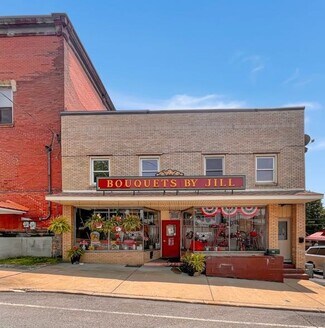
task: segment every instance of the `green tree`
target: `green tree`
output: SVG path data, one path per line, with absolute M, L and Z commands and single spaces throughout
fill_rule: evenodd
M 322 200 L 318 200 L 306 204 L 306 232 L 309 234 L 325 229 L 325 210 L 321 201 Z

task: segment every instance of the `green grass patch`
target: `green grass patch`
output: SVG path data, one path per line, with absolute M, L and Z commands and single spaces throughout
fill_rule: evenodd
M 4 259 L 0 259 L 0 266 L 1 264 L 10 265 L 15 265 L 28 266 L 44 264 L 55 264 L 61 262 L 61 260 L 56 258 L 42 257 L 37 257 L 28 256 L 24 257 L 20 257 Z

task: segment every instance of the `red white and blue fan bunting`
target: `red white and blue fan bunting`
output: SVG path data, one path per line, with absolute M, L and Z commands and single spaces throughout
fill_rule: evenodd
M 220 211 L 221 210 L 217 207 L 204 207 L 206 208 L 201 208 L 201 210 L 204 216 L 209 217 L 211 217 L 217 215 Z
M 246 216 L 251 217 L 255 216 L 258 211 L 258 207 L 240 207 L 239 209 L 242 214 Z
M 236 208 L 238 207 L 222 207 L 221 210 L 223 215 L 226 216 L 235 216 L 236 214 L 238 209 Z

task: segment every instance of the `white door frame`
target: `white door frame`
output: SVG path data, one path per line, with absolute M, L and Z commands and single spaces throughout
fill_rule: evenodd
M 280 251 L 280 255 L 284 257 L 284 262 L 291 262 L 292 260 L 291 236 L 291 218 L 279 218 L 278 221 L 278 244 Z

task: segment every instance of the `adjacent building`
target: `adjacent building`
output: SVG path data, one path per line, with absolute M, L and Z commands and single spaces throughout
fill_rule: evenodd
M 49 218 L 61 213 L 61 207 L 46 200 L 44 195 L 61 192 L 61 141 L 60 112 L 77 111 L 114 111 L 115 109 L 98 75 L 66 14 L 53 14 L 42 16 L 28 16 L 0 17 L 0 151 L 0 233 L 4 235 L 23 231 L 34 232 L 46 228 Z

